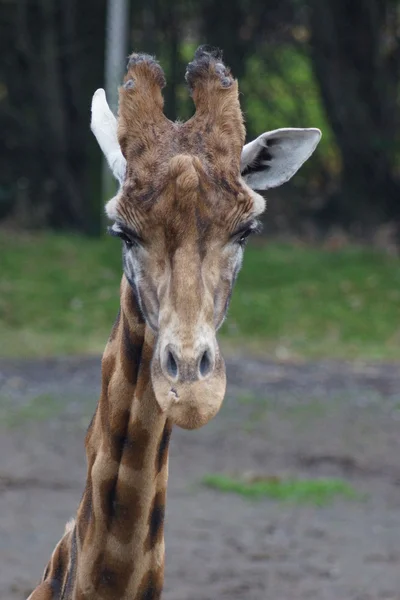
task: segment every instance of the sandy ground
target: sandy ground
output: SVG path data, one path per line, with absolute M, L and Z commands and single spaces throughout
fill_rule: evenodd
M 233 358 L 227 361 L 229 386 L 223 408 L 213 422 L 195 433 L 174 429 L 170 458 L 170 474 L 166 534 L 167 555 L 164 600 L 263 600 L 334 600 L 400 600 L 400 373 L 396 366 L 322 362 L 294 365 Z M 86 467 L 83 446 L 84 434 L 97 399 L 100 377 L 100 358 L 41 361 L 0 361 L 0 600 L 24 600 L 38 579 L 67 519 L 74 513 L 83 488 Z M 342 477 L 364 496 L 357 500 L 337 500 L 322 508 L 279 503 L 269 500 L 255 502 L 203 488 L 199 483 L 205 473 L 241 473 L 250 471 L 269 476 Z

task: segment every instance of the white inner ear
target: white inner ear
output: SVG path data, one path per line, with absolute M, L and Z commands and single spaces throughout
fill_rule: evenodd
M 289 180 L 314 151 L 321 138 L 321 130 L 314 128 L 303 129 L 289 128 L 283 128 L 262 134 L 255 140 L 245 145 L 242 151 L 241 160 L 241 170 L 242 176 L 248 186 L 257 190 L 264 190 L 278 186 Z
M 107 102 L 104 89 L 97 89 L 93 96 L 91 111 L 92 109 L 91 128 L 108 163 L 114 176 L 119 182 L 121 186 L 125 178 L 126 166 L 126 161 L 121 151 L 118 140 L 117 133 L 117 121 Z

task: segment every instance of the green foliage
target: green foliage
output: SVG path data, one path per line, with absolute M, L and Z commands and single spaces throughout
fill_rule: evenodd
M 234 493 L 251 500 L 257 500 L 265 497 L 273 500 L 298 504 L 309 504 L 321 506 L 331 503 L 334 499 L 339 498 L 354 500 L 359 500 L 363 497 L 356 492 L 352 486 L 340 479 L 281 479 L 276 477 L 264 478 L 257 478 L 252 481 L 248 482 L 217 474 L 210 474 L 203 478 L 202 483 L 206 486 L 225 493 Z
M 319 88 L 314 76 L 309 57 L 298 48 L 288 45 L 286 46 L 268 46 L 263 52 L 253 56 L 248 60 L 246 67 L 246 75 L 241 84 L 241 89 L 246 117 L 246 123 L 251 138 L 267 130 L 271 130 L 283 127 L 318 127 L 324 132 L 317 154 L 322 157 L 327 166 L 334 170 L 338 168 L 338 153 L 329 124 L 326 117 L 320 95 Z M 317 170 L 318 164 L 314 157 L 310 164 L 305 166 L 310 170 Z
M 321 358 L 400 359 L 400 260 L 362 248 L 351 247 L 335 252 L 314 248 L 271 243 L 247 247 L 243 267 L 234 291 L 228 317 L 221 332 L 224 345 L 237 351 L 249 350 L 282 358 L 305 357 Z M 1 270 L 0 289 L 0 355 L 5 356 L 42 356 L 73 353 L 98 353 L 103 350 L 117 312 L 119 303 L 119 283 L 122 271 L 119 241 L 110 238 L 96 239 L 52 234 L 16 236 L 0 233 Z

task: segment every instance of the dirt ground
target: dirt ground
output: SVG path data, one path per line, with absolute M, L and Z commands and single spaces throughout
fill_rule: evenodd
M 283 364 L 238 357 L 227 360 L 229 387 L 222 411 L 211 423 L 197 432 L 174 430 L 170 456 L 170 473 L 166 533 L 166 579 L 163 600 L 302 600 L 400 600 L 400 372 L 395 365 L 350 364 L 334 362 Z M 85 431 L 97 400 L 100 378 L 100 359 L 85 358 L 42 361 L 0 361 L 0 600 L 24 600 L 39 578 L 53 548 L 62 533 L 65 521 L 75 512 L 83 487 L 86 466 L 83 445 Z M 253 472 L 266 475 L 343 478 L 364 496 L 356 500 L 337 500 L 325 507 L 287 504 L 266 500 L 256 502 L 206 489 L 199 482 L 204 474 Z

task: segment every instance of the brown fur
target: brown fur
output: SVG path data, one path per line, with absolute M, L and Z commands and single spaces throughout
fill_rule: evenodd
M 239 163 L 245 134 L 238 96 L 238 87 L 218 54 L 200 49 L 188 67 L 187 78 L 196 107 L 196 114 L 185 124 L 172 123 L 164 116 L 161 89 L 165 82 L 161 68 L 150 56 L 132 55 L 120 94 L 118 138 L 128 165 L 126 179 L 117 199 L 116 210 L 119 222 L 140 237 L 140 273 L 132 272 L 132 288 L 124 276 L 121 286 L 121 307 L 103 356 L 101 397 L 86 437 L 88 470 L 85 490 L 77 512 L 76 525 L 70 525 L 54 552 L 41 583 L 32 594 L 31 600 L 98 600 L 159 600 L 162 591 L 164 567 L 164 521 L 168 464 L 168 448 L 173 423 L 190 429 L 206 424 L 219 409 L 225 392 L 225 369 L 214 334 L 224 316 L 237 269 L 235 261 L 240 249 L 230 239 L 238 225 L 256 214 L 253 197 L 240 178 Z M 169 344 L 174 348 L 179 366 L 179 379 L 175 385 L 166 377 L 163 359 Z M 199 360 L 206 353 L 210 372 L 199 376 Z M 144 321 L 149 315 L 157 315 L 152 326 Z M 127 253 L 126 273 L 133 255 Z

